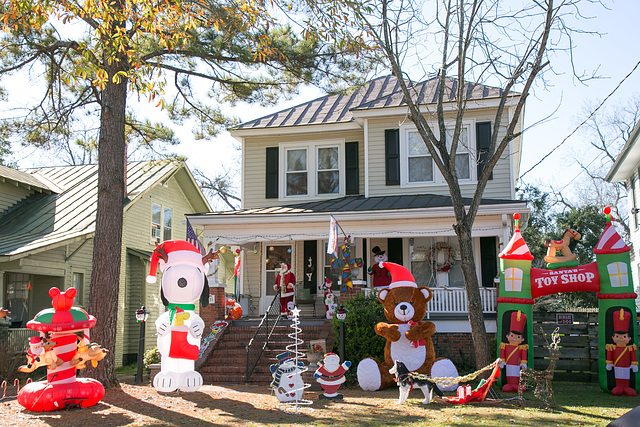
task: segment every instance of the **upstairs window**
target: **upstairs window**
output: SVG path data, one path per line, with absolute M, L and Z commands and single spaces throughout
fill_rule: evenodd
M 401 155 L 402 159 L 401 166 L 401 186 L 413 186 L 445 183 L 444 178 L 435 165 L 434 161 L 418 131 L 412 128 L 408 128 L 401 132 Z M 476 171 L 471 166 L 471 160 L 474 152 L 470 147 L 474 146 L 475 134 L 472 130 L 471 124 L 464 124 L 460 131 L 455 160 L 455 171 L 459 180 L 463 181 L 476 179 Z M 453 138 L 454 128 L 449 128 L 446 134 L 446 145 L 450 149 Z
M 284 166 L 281 172 L 281 193 L 286 198 L 293 198 L 307 196 L 321 196 L 344 195 L 345 166 L 344 157 L 344 142 L 333 144 L 322 142 L 315 143 L 311 142 L 306 144 L 281 144 L 281 160 Z
M 172 208 L 164 207 L 158 204 L 152 203 L 151 226 L 151 240 L 158 243 L 172 239 Z

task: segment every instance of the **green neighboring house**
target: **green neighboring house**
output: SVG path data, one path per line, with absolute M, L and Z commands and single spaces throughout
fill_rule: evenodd
M 54 286 L 64 289 L 74 287 L 78 290 L 76 305 L 86 308 L 88 304 L 97 202 L 98 165 L 49 167 L 19 170 L 0 165 L 0 305 L 11 310 L 11 328 L 21 328 L 41 309 L 50 307 L 49 289 Z M 149 261 L 156 242 L 173 239 L 185 239 L 186 225 L 183 220 L 186 214 L 210 211 L 210 207 L 184 162 L 146 162 L 128 162 L 127 175 L 127 192 L 124 205 L 124 221 L 117 328 L 115 355 L 117 365 L 135 362 L 138 348 L 139 327 L 133 313 L 143 305 L 151 312 L 148 322 L 152 324 L 165 309 L 160 299 L 159 284 L 145 284 L 145 278 L 149 269 Z M 145 348 L 155 347 L 155 333 L 147 333 Z

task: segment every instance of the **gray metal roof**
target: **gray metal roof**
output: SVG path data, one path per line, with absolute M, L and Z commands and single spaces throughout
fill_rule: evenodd
M 398 82 L 394 76 L 385 76 L 370 81 L 349 95 L 329 95 L 238 125 L 230 130 L 242 130 L 307 125 L 341 123 L 345 123 L 353 121 L 352 111 L 379 108 L 403 107 L 406 103 Z M 436 102 L 440 84 L 438 77 L 434 77 L 415 85 L 417 103 L 427 104 Z M 494 98 L 502 95 L 502 89 L 473 83 L 466 83 L 465 96 L 470 100 L 476 100 Z M 458 80 L 451 78 L 446 78 L 445 85 L 445 101 L 455 101 Z
M 46 184 L 31 174 L 20 170 L 1 165 L 0 166 L 0 179 L 3 181 L 8 181 L 23 185 L 28 188 L 32 188 L 38 191 L 50 192 L 56 190 L 51 188 Z
M 43 178 L 55 184 L 61 191 L 57 194 L 35 194 L 24 200 L 14 209 L 0 219 L 0 255 L 9 256 L 60 243 L 67 240 L 89 235 L 95 231 L 97 196 L 98 164 L 92 165 L 51 167 L 28 169 L 22 172 L 30 175 Z M 149 188 L 174 173 L 177 168 L 186 167 L 183 163 L 155 162 L 128 162 L 127 189 L 128 203 L 132 202 Z
M 213 212 L 190 215 L 189 216 L 216 217 L 228 217 L 232 216 L 241 217 L 251 215 L 293 214 L 310 213 L 338 213 L 371 211 L 394 210 L 421 209 L 451 207 L 451 197 L 447 196 L 431 194 L 419 194 L 414 195 L 380 196 L 376 197 L 350 196 L 334 199 L 299 203 L 283 206 L 247 209 L 232 211 Z M 526 203 L 520 200 L 500 199 L 482 199 L 481 205 L 497 205 L 501 204 Z M 464 205 L 471 204 L 471 198 L 463 198 Z

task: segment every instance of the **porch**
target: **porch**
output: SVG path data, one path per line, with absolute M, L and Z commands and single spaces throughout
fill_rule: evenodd
M 430 319 L 434 317 L 451 316 L 456 317 L 466 317 L 468 310 L 467 296 L 464 288 L 458 287 L 435 287 L 431 289 L 433 297 L 427 305 L 426 319 Z M 325 312 L 321 294 L 319 294 L 309 300 L 303 300 L 298 303 L 298 307 L 301 311 L 301 316 L 305 318 L 323 318 Z M 493 287 L 480 287 L 480 293 L 483 313 L 488 314 L 495 314 L 497 311 L 497 288 Z M 345 298 L 349 298 L 353 293 L 348 296 L 345 292 L 338 292 L 334 291 L 340 304 L 344 302 Z M 363 288 L 362 291 L 368 294 L 372 292 L 372 288 Z

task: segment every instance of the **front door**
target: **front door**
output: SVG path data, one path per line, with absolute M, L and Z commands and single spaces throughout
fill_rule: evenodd
M 269 307 L 276 293 L 274 287 L 281 263 L 286 263 L 292 267 L 293 257 L 292 258 L 293 248 L 291 244 L 267 243 L 263 243 L 264 247 L 262 253 L 264 254 L 263 263 L 266 267 L 263 276 L 263 281 L 260 314 L 264 314 Z

